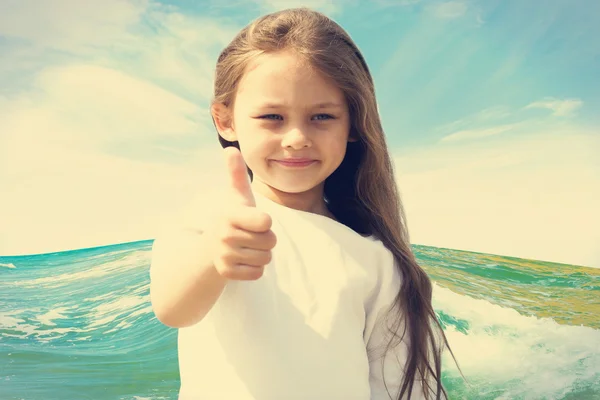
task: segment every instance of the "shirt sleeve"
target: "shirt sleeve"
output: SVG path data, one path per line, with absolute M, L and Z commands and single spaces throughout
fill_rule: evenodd
M 397 399 L 404 375 L 409 340 L 408 331 L 404 332 L 405 325 L 402 321 L 398 322 L 398 312 L 394 305 L 401 283 L 401 276 L 392 252 L 386 249 L 377 265 L 378 280 L 366 304 L 366 319 L 364 336 L 369 363 L 370 374 L 371 400 L 380 400 Z M 421 387 L 415 383 L 412 391 L 411 400 L 424 399 Z M 407 398 L 406 394 L 403 398 Z

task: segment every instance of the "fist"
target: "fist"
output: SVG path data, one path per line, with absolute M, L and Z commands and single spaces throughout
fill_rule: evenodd
M 254 197 L 249 182 L 245 163 L 239 150 L 233 146 L 225 149 L 231 194 L 233 198 L 232 206 L 228 207 L 219 220 L 213 232 L 214 246 L 212 259 L 215 267 L 219 274 L 228 279 L 235 280 L 256 280 L 264 274 L 264 267 L 272 260 L 272 249 L 276 246 L 277 238 L 271 229 L 272 220 L 269 215 L 257 209 Z

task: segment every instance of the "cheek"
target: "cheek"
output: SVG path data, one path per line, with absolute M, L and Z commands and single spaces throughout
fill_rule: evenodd
M 329 149 L 329 151 L 337 153 L 341 153 L 342 158 L 345 153 L 349 135 L 347 131 L 341 130 L 328 137 L 327 143 L 323 144 L 324 148 Z
M 236 138 L 243 150 L 248 151 L 252 146 L 252 133 L 248 121 L 244 118 L 235 115 L 234 124 L 234 129 Z

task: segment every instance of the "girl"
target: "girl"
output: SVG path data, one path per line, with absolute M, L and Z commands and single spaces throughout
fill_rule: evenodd
M 221 53 L 216 66 L 215 92 L 211 111 L 221 144 L 227 156 L 230 179 L 228 193 L 211 197 L 216 207 L 192 210 L 181 226 L 166 233 L 154 241 L 151 270 L 151 300 L 156 317 L 166 325 L 179 328 L 180 399 L 366 399 L 439 399 L 447 396 L 441 382 L 441 342 L 448 344 L 431 304 L 432 284 L 412 253 L 374 93 L 373 79 L 357 46 L 340 26 L 320 13 L 302 7 L 265 15 L 244 28 Z

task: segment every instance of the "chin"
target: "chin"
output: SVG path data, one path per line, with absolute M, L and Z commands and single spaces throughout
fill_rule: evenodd
M 294 194 L 299 194 L 308 192 L 322 186 L 322 182 L 297 182 L 293 183 L 289 182 L 275 182 L 263 181 L 266 185 L 277 191 L 285 193 Z
M 299 194 L 308 192 L 316 188 L 319 185 L 305 186 L 291 185 L 287 186 L 280 185 L 276 186 L 270 186 L 274 189 L 281 192 L 292 194 Z

